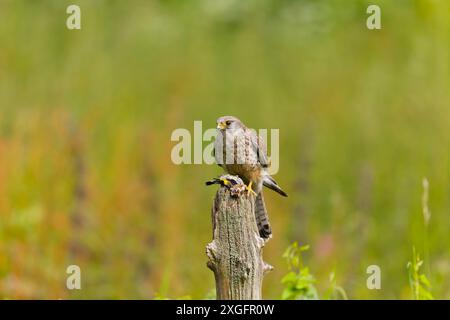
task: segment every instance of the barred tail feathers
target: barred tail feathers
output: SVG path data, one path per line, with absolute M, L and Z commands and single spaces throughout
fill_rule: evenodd
M 272 233 L 268 217 L 267 211 L 265 205 L 263 196 L 261 191 L 257 196 L 255 202 L 255 216 L 260 236 L 265 239 L 269 239 L 270 238 Z

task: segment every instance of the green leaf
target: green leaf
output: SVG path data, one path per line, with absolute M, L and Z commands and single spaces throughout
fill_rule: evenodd
M 290 272 L 284 276 L 281 281 L 284 284 L 291 283 L 295 283 L 297 280 L 297 274 L 293 272 Z

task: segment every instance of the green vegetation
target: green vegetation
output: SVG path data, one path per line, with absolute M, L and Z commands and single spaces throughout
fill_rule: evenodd
M 309 245 L 299 246 L 297 242 L 295 242 L 288 247 L 283 255 L 288 265 L 289 272 L 283 277 L 281 281 L 284 287 L 281 297 L 284 300 L 292 299 L 299 300 L 316 300 L 320 298 L 315 285 L 317 279 L 310 273 L 309 268 L 305 266 L 303 261 L 302 252 L 309 250 Z M 330 273 L 329 279 L 330 285 L 323 297 L 325 299 L 348 299 L 346 292 L 342 287 L 338 286 L 336 279 L 334 271 Z
M 283 255 L 287 262 L 290 270 L 288 274 L 283 277 L 281 281 L 285 288 L 282 294 L 281 299 L 285 300 L 290 299 L 318 299 L 318 294 L 314 285 L 316 281 L 313 275 L 310 274 L 308 267 L 305 267 L 303 263 L 302 252 L 308 250 L 310 246 L 300 246 L 296 243 L 293 243 L 285 252 Z
M 425 274 L 420 273 L 420 268 L 422 267 L 423 263 L 418 254 L 417 255 L 414 247 L 413 250 L 413 257 L 412 261 L 408 262 L 407 266 L 408 270 L 409 282 L 411 288 L 412 294 L 413 299 L 420 300 L 427 300 L 434 299 L 430 291 L 431 285 L 428 279 Z
M 382 11 L 382 30 L 366 29 L 366 7 L 375 1 L 343 0 L 211 0 L 162 1 L 76 0 L 82 11 L 82 30 L 70 31 L 66 29 L 66 7 L 74 1 L 58 0 L 3 0 L 0 7 L 0 298 L 125 298 L 182 297 L 188 294 L 194 299 L 203 299 L 214 286 L 214 276 L 206 266 L 205 246 L 211 239 L 210 208 L 216 189 L 203 183 L 222 172 L 216 165 L 174 165 L 170 160 L 172 130 L 179 128 L 193 129 L 193 120 L 202 120 L 204 129 L 215 126 L 216 117 L 227 114 L 236 115 L 252 128 L 280 128 L 280 169 L 275 179 L 290 196 L 285 199 L 268 190 L 264 193 L 274 235 L 264 248 L 264 259 L 276 268 L 264 278 L 263 297 L 276 299 L 288 287 L 287 298 L 313 297 L 345 299 L 337 284 L 353 299 L 411 299 L 404 263 L 409 262 L 414 298 L 429 297 L 427 281 L 421 275 L 426 274 L 436 298 L 450 299 L 450 160 L 450 0 L 376 0 Z M 283 251 L 294 240 L 312 245 L 307 256 L 289 271 L 294 274 L 280 282 L 286 273 Z M 81 267 L 82 290 L 66 290 L 66 267 L 74 263 Z M 368 290 L 366 268 L 375 263 L 382 271 L 382 290 Z M 424 255 L 424 265 L 417 256 L 410 258 L 412 244 Z M 433 214 L 424 227 L 424 211 Z M 423 177 L 427 177 L 427 194 L 424 200 Z

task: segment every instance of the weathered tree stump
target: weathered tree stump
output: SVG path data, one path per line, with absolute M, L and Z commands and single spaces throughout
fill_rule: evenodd
M 218 300 L 252 300 L 262 299 L 261 292 L 263 277 L 266 273 L 274 268 L 262 260 L 262 249 L 265 242 L 259 235 L 255 218 L 254 196 L 245 193 L 238 196 L 233 196 L 227 187 L 223 186 L 217 191 L 212 210 L 213 240 L 206 246 L 206 252 L 209 259 L 207 265 L 214 273 L 216 285 L 216 295 Z

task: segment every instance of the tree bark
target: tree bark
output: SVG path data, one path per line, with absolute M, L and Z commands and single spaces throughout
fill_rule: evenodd
M 207 245 L 206 252 L 209 259 L 207 266 L 214 272 L 216 285 L 216 296 L 218 300 L 255 300 L 262 299 L 261 291 L 264 274 L 274 268 L 262 260 L 262 249 L 265 242 L 259 235 L 256 223 L 254 209 L 254 195 L 243 194 L 234 198 L 227 187 L 221 186 L 217 192 L 212 209 L 213 241 Z

